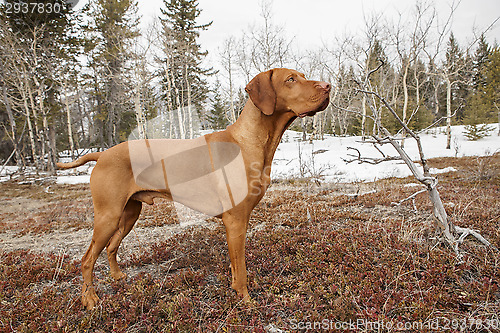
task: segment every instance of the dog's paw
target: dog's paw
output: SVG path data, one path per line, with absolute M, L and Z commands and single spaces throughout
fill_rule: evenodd
M 99 301 L 99 298 L 96 293 L 94 287 L 91 287 L 82 293 L 82 305 L 88 309 L 86 310 L 92 310 Z
M 248 295 L 247 296 L 242 299 L 242 300 L 247 308 L 254 308 L 258 307 L 258 302 L 256 301 Z
M 116 271 L 118 272 L 111 272 L 110 274 L 112 278 L 116 281 L 125 280 L 127 277 L 127 275 L 121 271 Z

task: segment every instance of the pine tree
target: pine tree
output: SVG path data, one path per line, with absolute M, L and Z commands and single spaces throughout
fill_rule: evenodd
M 219 94 L 220 88 L 220 84 L 218 81 L 215 88 L 213 97 L 211 97 L 211 106 L 208 114 L 207 115 L 207 120 L 210 125 L 211 129 L 222 129 L 226 128 L 229 124 L 228 118 L 226 112 L 228 109 L 226 104 L 223 100 L 220 93 Z
M 446 68 L 449 73 L 458 73 L 463 54 L 453 33 L 451 33 L 448 42 L 445 56 L 446 58 L 445 62 Z
M 135 116 L 133 111 L 132 94 L 133 86 L 127 73 L 130 69 L 130 61 L 133 57 L 130 50 L 133 39 L 139 35 L 138 28 L 139 20 L 137 14 L 138 9 L 136 0 L 99 0 L 89 2 L 84 10 L 90 18 L 90 22 L 84 26 L 86 33 L 86 50 L 90 57 L 90 67 L 92 74 L 86 77 L 94 92 L 95 104 L 95 123 L 94 127 L 98 133 L 97 138 L 98 144 L 111 146 L 125 140 L 135 124 Z
M 452 109 L 455 113 L 455 122 L 460 124 L 464 116 L 463 109 L 459 106 L 466 104 L 466 101 L 469 96 L 470 92 L 471 73 L 470 69 L 472 66 L 472 59 L 469 53 L 462 50 L 453 34 L 451 34 L 446 55 L 446 66 L 452 82 L 452 99 L 451 103 Z
M 478 86 L 469 99 L 464 118 L 464 123 L 468 125 L 473 126 L 480 124 L 496 122 L 497 118 L 498 108 L 500 101 L 500 92 L 498 87 L 500 86 L 500 50 L 496 48 L 489 51 L 489 53 L 484 60 L 484 53 L 479 53 L 482 60 L 482 65 L 476 77 L 480 78 Z M 478 63 L 479 59 L 476 59 L 476 63 Z
M 372 47 L 371 47 L 367 61 L 367 70 L 370 71 L 375 69 L 383 63 L 382 67 L 377 71 L 371 74 L 369 79 L 370 89 L 376 91 L 390 101 L 392 92 L 391 86 L 395 79 L 395 73 L 389 62 L 381 41 L 375 40 Z M 382 124 L 391 132 L 395 132 L 399 129 L 394 119 L 387 111 L 385 107 L 381 106 L 380 108 Z M 364 131 L 365 135 L 371 133 L 374 126 L 373 122 L 370 118 L 362 120 L 362 122 L 366 122 Z M 380 101 L 372 98 L 372 102 L 380 106 Z M 402 108 L 397 108 L 397 110 L 401 112 Z M 364 100 L 369 96 L 363 96 Z M 364 108 L 369 109 L 366 104 Z
M 200 65 L 209 52 L 203 51 L 197 41 L 201 32 L 209 28 L 212 22 L 200 25 L 196 22 L 201 12 L 198 8 L 198 0 L 164 0 L 165 9 L 161 9 L 162 16 L 160 19 L 163 25 L 164 49 L 164 54 L 161 60 L 163 69 L 159 72 L 163 82 L 164 97 L 172 109 L 177 109 L 191 104 L 199 110 L 206 99 L 209 91 L 206 76 L 213 74 L 211 68 L 205 69 Z
M 490 47 L 487 42 L 484 34 L 482 34 L 479 39 L 478 46 L 474 54 L 472 71 L 473 69 L 473 78 L 472 76 L 473 84 L 473 89 L 476 90 L 486 85 L 484 74 L 484 69 L 487 65 L 489 61 L 489 58 L 491 51 Z
M 488 124 L 474 124 L 470 125 L 466 125 L 464 129 L 464 136 L 470 141 L 476 141 L 490 135 L 490 132 L 494 130 L 493 129 L 492 127 L 487 125 Z
M 494 119 L 494 114 L 497 113 L 498 129 L 497 135 L 500 135 L 500 71 L 500 47 L 496 46 L 492 51 L 489 57 L 489 62 L 486 68 L 487 73 L 486 76 L 486 85 L 485 89 L 487 93 L 491 96 L 492 106 L 492 115 L 491 119 Z
M 410 110 L 417 110 L 411 119 L 409 126 L 411 129 L 420 130 L 429 126 L 432 122 L 434 120 L 432 111 L 433 89 L 432 83 L 427 76 L 428 69 L 421 59 L 417 59 L 410 70 L 412 73 L 410 84 L 411 101 L 410 106 L 411 104 Z

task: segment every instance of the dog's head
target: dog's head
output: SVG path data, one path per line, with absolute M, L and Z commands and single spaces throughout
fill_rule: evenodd
M 299 117 L 311 116 L 322 110 L 326 109 L 329 103 L 330 84 L 318 81 L 307 80 L 303 74 L 295 70 L 281 68 L 277 68 L 259 74 L 251 80 L 245 88 L 255 106 L 261 110 L 265 115 L 271 115 L 276 112 L 292 112 Z

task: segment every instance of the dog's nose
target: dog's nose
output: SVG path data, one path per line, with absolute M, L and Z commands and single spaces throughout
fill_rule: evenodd
M 329 92 L 331 88 L 331 85 L 329 83 L 325 82 L 318 82 L 318 87 L 322 88 L 323 89 L 327 92 Z

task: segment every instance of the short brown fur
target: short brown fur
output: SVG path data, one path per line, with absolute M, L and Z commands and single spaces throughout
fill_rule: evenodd
M 280 68 L 258 74 L 247 86 L 246 90 L 250 97 L 236 122 L 223 131 L 207 134 L 205 138 L 207 142 L 230 142 L 239 145 L 244 161 L 249 191 L 245 199 L 234 207 L 220 215 L 225 226 L 232 273 L 232 287 L 246 301 L 250 300 L 247 288 L 247 276 L 245 260 L 245 240 L 248 223 L 251 212 L 263 196 L 270 183 L 270 173 L 273 156 L 284 132 L 296 117 L 310 116 L 325 109 L 329 102 L 330 85 L 324 82 L 306 80 L 304 75 L 294 70 Z M 106 248 L 112 277 L 118 280 L 126 277 L 117 264 L 116 256 L 119 245 L 123 239 L 132 229 L 141 212 L 142 202 L 152 205 L 155 198 L 172 199 L 169 190 L 154 190 L 141 188 L 134 180 L 127 142 L 123 142 L 101 153 L 94 153 L 86 155 L 75 162 L 57 164 L 61 168 L 72 168 L 93 160 L 98 160 L 91 176 L 90 185 L 94 208 L 94 229 L 91 244 L 82 259 L 83 286 L 82 291 L 82 304 L 88 309 L 93 309 L 99 299 L 92 284 L 94 264 L 102 250 Z

